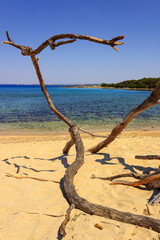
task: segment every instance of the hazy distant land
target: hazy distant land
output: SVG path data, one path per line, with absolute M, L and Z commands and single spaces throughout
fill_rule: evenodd
M 111 83 L 93 84 L 86 84 L 72 85 L 66 87 L 77 88 L 116 88 L 140 90 L 153 90 L 156 86 L 160 78 L 141 78 L 143 79 L 135 80 L 128 80 L 117 83 Z

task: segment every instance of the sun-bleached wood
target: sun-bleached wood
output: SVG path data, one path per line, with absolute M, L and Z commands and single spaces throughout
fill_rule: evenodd
M 115 220 L 136 225 L 150 229 L 160 233 L 160 220 L 148 217 L 141 215 L 136 215 L 131 213 L 119 211 L 111 208 L 88 202 L 87 200 L 79 196 L 76 190 L 73 182 L 74 178 L 78 171 L 84 163 L 84 148 L 83 143 L 81 137 L 79 133 L 79 128 L 60 112 L 56 108 L 53 103 L 46 89 L 38 63 L 38 59 L 34 55 L 38 54 L 49 45 L 53 51 L 57 46 L 65 44 L 73 43 L 77 39 L 87 40 L 98 43 L 109 45 L 116 50 L 115 46 L 123 44 L 116 41 L 123 39 L 125 36 L 120 36 L 112 39 L 109 41 L 105 40 L 84 35 L 70 34 L 64 34 L 56 35 L 50 38 L 40 45 L 37 49 L 33 50 L 28 46 L 22 46 L 14 43 L 7 32 L 8 41 L 2 42 L 5 44 L 9 44 L 21 50 L 22 55 L 30 56 L 38 78 L 43 93 L 46 99 L 51 110 L 56 114 L 59 119 L 63 121 L 68 125 L 72 140 L 75 144 L 76 152 L 76 156 L 75 160 L 67 169 L 64 176 L 63 185 L 65 194 L 70 206 L 67 212 L 65 219 L 60 227 L 60 232 L 62 236 L 66 236 L 65 227 L 69 219 L 70 214 L 72 209 L 75 208 L 79 209 L 87 213 L 92 215 L 96 215 Z M 69 38 L 73 40 L 62 41 L 58 43 L 55 43 L 56 40 L 64 39 Z

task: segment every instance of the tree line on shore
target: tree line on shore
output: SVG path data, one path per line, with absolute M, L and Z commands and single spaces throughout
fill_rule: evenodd
M 151 89 L 155 88 L 158 82 L 158 81 L 160 78 L 141 78 L 143 79 L 135 80 L 128 80 L 117 83 L 112 83 L 110 84 L 106 83 L 102 83 L 100 86 L 104 88 L 106 87 L 107 89 L 107 87 L 111 88 L 109 87 L 118 88 L 144 88 Z

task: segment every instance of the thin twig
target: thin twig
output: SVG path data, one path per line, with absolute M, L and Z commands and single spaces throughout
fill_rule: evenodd
M 74 210 L 75 206 L 74 204 L 71 204 L 67 210 L 66 213 L 65 218 L 61 225 L 59 229 L 61 235 L 64 237 L 66 234 L 65 228 L 70 219 L 70 215 L 73 208 Z
M 87 131 L 79 127 L 78 128 L 79 130 L 94 137 L 106 138 L 108 136 L 102 135 L 97 135 Z
M 7 38 L 9 42 L 13 42 L 10 37 L 8 31 L 6 31 Z
M 52 217 L 61 217 L 66 216 L 64 214 L 60 215 L 47 214 L 34 212 L 25 212 L 23 213 L 30 214 L 35 214 L 47 216 Z
M 26 176 L 16 176 L 12 174 L 8 173 L 5 174 L 8 176 L 13 177 L 17 179 L 24 179 L 24 178 L 37 180 L 40 181 L 49 181 L 60 184 L 60 182 L 59 181 L 49 180 L 39 178 Z

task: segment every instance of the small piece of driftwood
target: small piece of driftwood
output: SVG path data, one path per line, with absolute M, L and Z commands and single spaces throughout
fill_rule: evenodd
M 153 205 L 157 205 L 155 204 L 160 203 L 160 192 L 158 193 L 155 195 L 154 195 L 152 199 L 148 201 L 148 204 Z
M 160 160 L 160 155 L 145 155 L 147 156 L 136 155 L 135 158 L 138 159 L 149 159 L 150 160 L 155 159 Z

